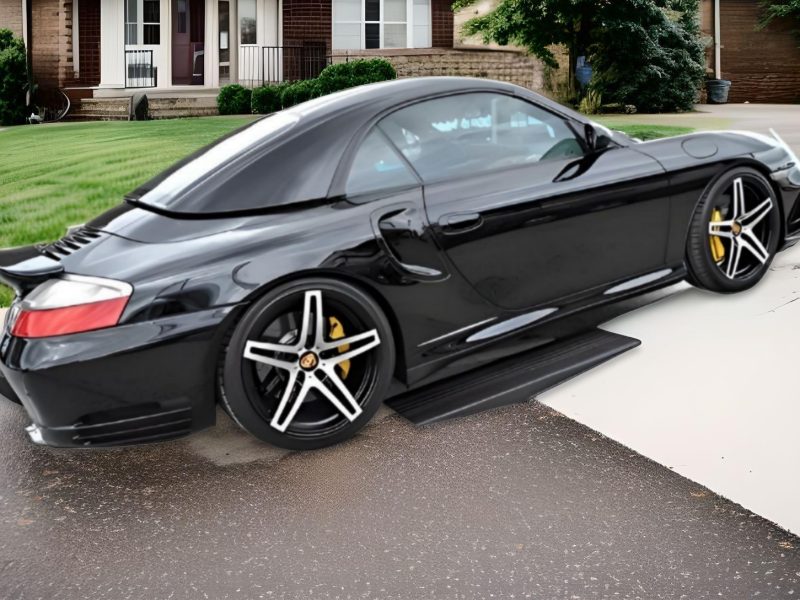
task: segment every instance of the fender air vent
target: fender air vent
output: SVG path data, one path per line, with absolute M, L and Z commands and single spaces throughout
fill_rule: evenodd
M 67 235 L 60 240 L 53 243 L 38 246 L 39 250 L 45 255 L 55 260 L 59 260 L 90 244 L 94 241 L 104 236 L 103 233 L 90 227 L 82 227 Z

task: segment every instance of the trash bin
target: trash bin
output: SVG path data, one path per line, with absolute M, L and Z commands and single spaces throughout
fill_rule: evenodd
M 588 85 L 592 78 L 593 70 L 586 60 L 586 56 L 581 56 L 577 59 L 575 75 L 576 79 L 582 88 L 584 88 Z
M 708 94 L 708 102 L 714 104 L 722 104 L 727 103 L 731 81 L 720 79 L 711 79 L 706 82 L 706 86 Z

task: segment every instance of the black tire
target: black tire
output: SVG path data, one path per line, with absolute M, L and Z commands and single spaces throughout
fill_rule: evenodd
M 739 167 L 724 173 L 707 189 L 697 206 L 691 222 L 687 244 L 687 264 L 690 282 L 699 287 L 719 293 L 733 293 L 749 289 L 759 282 L 768 270 L 777 250 L 779 243 L 781 213 L 778 200 L 769 182 L 759 171 L 746 167 Z M 712 245 L 718 243 L 711 238 L 716 238 L 722 246 L 722 259 L 719 250 L 712 250 Z M 743 198 L 744 211 L 741 206 L 734 207 L 737 198 Z
M 353 285 L 335 280 L 322 278 L 300 280 L 277 287 L 258 300 L 238 322 L 221 356 L 218 379 L 220 401 L 228 414 L 245 430 L 266 443 L 293 450 L 311 450 L 339 443 L 355 435 L 372 417 L 381 405 L 393 375 L 395 352 L 391 327 L 379 306 L 365 293 Z M 322 304 L 322 336 L 317 338 L 316 305 L 319 300 Z M 343 344 L 334 329 L 342 333 L 341 340 L 353 340 L 351 344 Z M 358 354 L 344 361 L 345 355 Z M 303 325 L 305 313 L 308 329 Z M 360 334 L 363 340 L 352 339 Z

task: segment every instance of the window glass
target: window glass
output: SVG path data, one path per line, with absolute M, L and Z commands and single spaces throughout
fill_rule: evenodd
M 413 0 L 413 48 L 424 48 L 431 47 L 432 43 L 431 36 L 431 13 L 430 0 Z
M 384 21 L 389 22 L 397 22 L 406 23 L 406 12 L 407 4 L 406 0 L 384 0 L 384 9 L 385 13 L 384 17 Z
M 138 6 L 138 0 L 126 0 L 125 5 L 125 44 L 134 45 L 138 43 L 137 29 L 138 21 L 138 14 L 137 10 Z
M 356 195 L 369 192 L 414 185 L 418 182 L 402 160 L 379 131 L 373 130 L 365 139 L 355 156 L 346 185 L 346 191 L 348 195 Z
M 377 23 L 365 23 L 365 49 L 375 49 L 380 48 L 380 25 Z
M 407 45 L 407 35 L 406 24 L 387 24 L 384 25 L 384 48 L 405 48 Z
M 240 40 L 242 44 L 257 44 L 256 4 L 256 0 L 239 0 L 238 8 L 239 12 L 241 36 Z
M 188 7 L 187 0 L 177 0 L 177 19 L 176 32 L 182 34 L 187 33 L 187 22 L 188 24 L 187 15 Z
M 149 45 L 156 45 L 160 44 L 160 0 L 143 0 L 143 43 Z
M 430 0 L 413 0 L 413 8 L 410 12 L 408 0 L 332 0 L 333 22 L 332 41 L 334 50 L 357 49 L 402 48 L 408 47 L 410 38 L 414 47 L 430 47 Z
M 399 110 L 383 120 L 380 127 L 426 181 L 467 175 L 545 161 L 581 156 L 583 151 L 572 130 L 558 117 L 525 101 L 507 95 L 491 93 L 472 93 L 434 99 Z
M 352 49 L 361 49 L 361 24 L 357 23 L 342 23 L 336 22 L 333 28 L 333 47 L 339 50 Z
M 375 22 L 380 21 L 381 17 L 380 12 L 380 0 L 364 0 L 364 7 L 365 21 L 370 22 Z

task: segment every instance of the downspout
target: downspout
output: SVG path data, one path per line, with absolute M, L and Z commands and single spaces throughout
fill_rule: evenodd
M 721 66 L 721 35 L 720 12 L 720 0 L 714 0 L 714 27 L 715 53 L 715 79 L 722 79 Z

